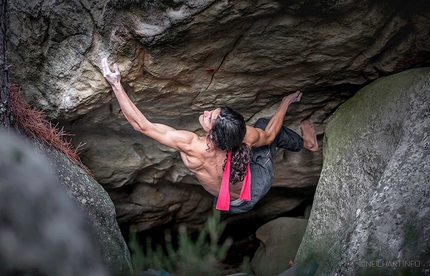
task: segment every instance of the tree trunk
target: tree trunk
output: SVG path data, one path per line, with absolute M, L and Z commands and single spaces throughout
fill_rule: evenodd
M 11 125 L 12 117 L 11 113 L 10 100 L 10 91 L 8 71 L 7 54 L 7 17 L 6 12 L 7 0 L 0 0 L 0 86 L 0 127 L 4 127 L 9 128 Z

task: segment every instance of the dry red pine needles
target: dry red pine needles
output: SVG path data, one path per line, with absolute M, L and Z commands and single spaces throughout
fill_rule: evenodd
M 15 130 L 20 133 L 49 147 L 56 149 L 64 154 L 73 162 L 78 165 L 90 175 L 92 176 L 92 174 L 88 168 L 82 163 L 79 157 L 78 152 L 82 145 L 75 148 L 72 145 L 66 138 L 66 137 L 71 135 L 51 124 L 46 118 L 43 112 L 34 109 L 22 99 L 20 88 L 16 85 L 11 85 L 10 90 L 10 100 L 13 118 L 12 125 Z

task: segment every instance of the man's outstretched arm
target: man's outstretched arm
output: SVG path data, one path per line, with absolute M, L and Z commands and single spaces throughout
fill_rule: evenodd
M 283 124 L 284 118 L 286 114 L 288 108 L 291 103 L 297 102 L 301 100 L 302 93 L 300 91 L 296 91 L 296 92 L 285 97 L 283 99 L 280 105 L 275 113 L 270 120 L 268 124 L 264 130 L 250 126 L 247 126 L 247 132 L 244 141 L 251 146 L 255 146 L 257 147 L 267 145 L 273 142 L 273 141 L 280 130 Z
M 101 62 L 103 73 L 103 75 L 111 86 L 120 105 L 122 111 L 125 117 L 135 130 L 140 132 L 167 146 L 184 152 L 189 152 L 192 148 L 193 139 L 197 139 L 197 135 L 188 131 L 177 130 L 169 126 L 162 124 L 156 124 L 149 121 L 135 105 L 130 99 L 124 90 L 123 86 L 121 84 L 121 76 L 117 65 L 114 63 L 114 72 L 111 72 L 107 59 L 103 58 Z

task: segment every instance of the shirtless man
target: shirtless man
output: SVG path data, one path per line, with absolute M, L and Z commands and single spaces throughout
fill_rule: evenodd
M 278 141 L 280 131 L 292 131 L 282 126 L 286 112 L 290 104 L 300 101 L 302 93 L 298 91 L 283 98 L 282 103 L 272 118 L 263 122 L 259 120 L 256 124 L 262 125 L 254 127 L 246 125 L 241 115 L 226 107 L 206 111 L 198 118 L 203 129 L 208 135 L 201 137 L 192 132 L 183 130 L 177 130 L 169 126 L 150 122 L 138 109 L 128 97 L 121 84 L 121 77 L 118 67 L 115 63 L 113 73 L 105 57 L 101 62 L 104 77 L 111 86 L 119 103 L 125 117 L 135 130 L 167 146 L 180 151 L 181 157 L 184 163 L 195 175 L 203 187 L 210 193 L 216 197 L 220 195 L 226 164 L 230 167 L 230 159 L 232 159 L 232 176 L 235 172 L 233 160 L 245 160 L 244 166 L 252 165 L 250 149 L 246 154 L 246 148 L 252 149 L 252 160 L 259 156 L 258 150 L 262 151 L 261 154 L 266 155 L 271 164 L 266 175 L 273 175 L 273 163 L 271 159 L 278 145 L 287 148 Z M 251 171 L 252 186 L 259 191 L 247 191 L 252 195 L 243 201 L 241 195 L 242 185 L 236 181 L 231 182 L 227 175 L 227 193 L 227 207 L 217 209 L 228 210 L 232 213 L 241 213 L 250 210 L 260 198 L 266 194 L 273 180 L 265 178 L 265 184 L 259 185 L 260 180 L 256 180 L 259 173 L 249 168 L 240 173 L 238 178 L 233 178 L 242 180 L 246 172 Z M 314 151 L 319 150 L 314 127 L 309 121 L 304 121 L 301 125 L 303 138 L 294 132 L 293 139 L 299 144 L 290 150 L 299 151 L 302 147 Z M 214 132 L 214 124 L 225 122 L 234 127 L 238 125 L 238 134 L 226 136 L 222 139 L 216 139 L 218 134 Z M 234 152 L 234 155 L 244 148 L 246 157 L 228 157 L 228 153 Z M 235 203 L 230 206 L 230 198 Z M 238 124 L 233 119 L 238 119 Z M 231 122 L 226 118 L 232 118 Z M 265 187 L 257 189 L 258 186 Z

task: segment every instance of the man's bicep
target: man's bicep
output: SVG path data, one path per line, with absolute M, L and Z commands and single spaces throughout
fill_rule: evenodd
M 191 149 L 193 141 L 198 137 L 195 133 L 189 131 L 179 130 L 169 127 L 162 127 L 161 131 L 156 139 L 159 142 L 164 145 L 184 152 L 188 152 Z
M 245 143 L 246 143 L 252 147 L 252 146 L 256 146 L 257 147 L 266 145 L 270 143 L 268 139 L 268 134 L 264 130 L 250 126 L 247 126 L 247 132 L 245 138 Z

